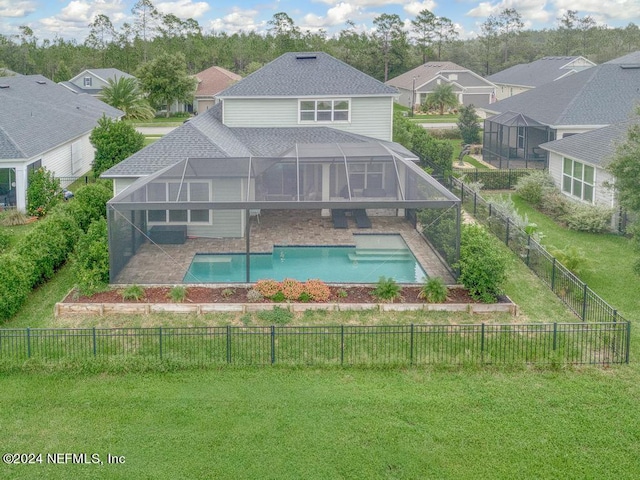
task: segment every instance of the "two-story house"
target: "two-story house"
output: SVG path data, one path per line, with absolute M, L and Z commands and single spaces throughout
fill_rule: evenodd
M 109 80 L 116 81 L 122 78 L 135 78 L 131 75 L 114 68 L 104 68 L 100 69 L 86 69 L 68 81 L 58 82 L 62 85 L 75 93 L 82 93 L 97 97 L 100 95 L 102 89 L 109 84 Z
M 370 215 L 385 215 L 403 219 L 406 211 L 429 206 L 438 208 L 457 204 L 458 200 L 416 165 L 417 156 L 393 141 L 393 103 L 398 91 L 323 52 L 285 54 L 218 94 L 219 102 L 162 138 L 105 172 L 102 177 L 114 179 L 114 197 L 108 204 L 112 265 L 111 272 L 113 280 L 143 243 L 188 243 L 202 239 L 244 239 L 248 253 L 252 216 L 262 230 L 277 225 L 277 218 L 299 221 L 298 235 L 277 231 L 289 242 L 304 243 L 304 234 L 313 236 L 310 227 L 328 222 L 338 229 L 348 229 L 349 220 L 361 228 L 371 228 Z M 344 212 L 358 212 L 346 220 Z
M 122 116 L 122 112 L 88 95 L 77 95 L 41 75 L 0 77 L 0 206 L 14 206 L 24 211 L 26 207 L 26 193 L 29 171 L 42 167 L 46 168 L 57 177 L 81 176 L 90 170 L 94 157 L 94 150 L 89 139 L 92 130 L 103 115 L 116 119 Z

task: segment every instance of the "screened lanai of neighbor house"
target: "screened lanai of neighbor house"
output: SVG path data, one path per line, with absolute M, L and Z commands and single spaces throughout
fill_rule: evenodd
M 414 283 L 434 274 L 452 282 L 456 275 L 451 267 L 459 258 L 460 200 L 413 162 L 402 158 L 379 142 L 364 143 L 298 144 L 285 155 L 277 158 L 254 157 L 232 158 L 188 158 L 148 176 L 139 179 L 107 203 L 111 283 L 167 284 L 184 283 L 251 283 L 266 274 L 258 268 L 265 261 L 282 263 L 296 252 L 274 250 L 280 246 L 343 246 L 356 247 L 343 258 L 349 268 L 362 268 L 377 259 L 373 273 L 358 283 L 375 283 L 380 276 L 393 276 L 393 267 L 407 252 L 401 253 L 397 244 L 406 244 L 426 276 L 416 275 Z M 312 250 L 303 250 L 306 260 L 304 276 L 325 279 L 313 269 L 327 259 L 305 256 Z M 207 273 L 236 269 L 236 261 L 241 269 L 239 276 L 219 277 Z M 195 274 L 194 261 L 201 270 Z
M 483 146 L 483 159 L 494 166 L 501 169 L 520 168 L 538 168 L 542 169 L 547 167 L 547 153 L 539 145 L 554 139 L 555 132 L 545 125 L 520 113 L 508 111 L 489 118 L 484 121 Z

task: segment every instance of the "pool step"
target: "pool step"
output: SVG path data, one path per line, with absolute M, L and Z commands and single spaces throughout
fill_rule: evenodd
M 411 252 L 405 249 L 356 249 L 354 253 L 347 254 L 351 261 L 363 262 L 390 261 L 407 261 L 413 259 Z

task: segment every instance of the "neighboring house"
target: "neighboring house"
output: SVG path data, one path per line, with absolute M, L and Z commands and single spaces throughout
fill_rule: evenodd
M 96 97 L 100 95 L 102 89 L 108 85 L 109 79 L 116 81 L 122 77 L 129 78 L 134 78 L 133 76 L 114 68 L 106 68 L 102 69 L 87 69 L 85 70 L 68 81 L 58 82 L 75 93 L 84 93 Z
M 612 207 L 617 206 L 615 192 L 611 186 L 616 181 L 606 169 L 607 165 L 614 157 L 617 147 L 626 141 L 629 127 L 639 120 L 635 119 L 615 124 L 588 132 L 541 144 L 541 148 L 549 152 L 549 171 L 559 189 L 566 195 L 573 199 L 584 203 Z
M 486 77 L 486 79 L 496 85 L 496 100 L 501 100 L 522 93 L 597 65 L 582 56 L 560 56 L 558 57 L 545 57 L 530 63 L 515 65 L 495 74 Z
M 547 159 L 547 153 L 540 144 L 593 130 L 628 120 L 640 101 L 640 50 L 600 65 L 595 66 L 543 85 L 534 89 L 482 107 L 489 117 L 484 122 L 483 147 L 483 159 L 489 163 L 500 168 L 516 168 L 520 167 L 555 168 Z
M 212 107 L 216 102 L 216 95 L 238 81 L 242 79 L 242 77 L 230 71 L 218 66 L 213 66 L 194 75 L 198 81 L 193 108 L 196 113 L 202 113 Z
M 435 181 L 414 163 L 419 159 L 404 147 L 392 141 L 393 105 L 397 90 L 322 52 L 291 53 L 283 55 L 218 94 L 219 103 L 201 113 L 167 135 L 103 173 L 101 177 L 113 179 L 115 197 L 108 203 L 112 282 L 141 246 L 156 234 L 171 236 L 160 240 L 178 244 L 190 239 L 246 239 L 246 251 L 250 251 L 250 216 L 261 211 L 281 211 L 290 217 L 296 212 L 315 210 L 319 218 L 336 215 L 334 226 L 344 220 L 337 215 L 345 209 L 391 216 L 403 217 L 406 209 L 459 207 L 459 200 Z M 367 226 L 366 218 L 360 217 L 359 226 Z M 307 230 L 302 224 L 299 235 Z
M 89 140 L 90 133 L 103 115 L 116 119 L 122 116 L 122 112 L 88 95 L 77 95 L 41 75 L 0 77 L 0 204 L 16 207 L 21 210 L 26 210 L 26 195 L 28 172 L 44 166 L 57 177 L 80 176 L 90 170 L 94 157 L 94 150 Z
M 397 102 L 405 106 L 417 108 L 421 105 L 429 94 L 433 92 L 439 84 L 451 84 L 460 104 L 467 106 L 472 105 L 476 106 L 490 103 L 495 92 L 495 85 L 477 74 L 454 63 L 453 62 L 430 62 L 419 66 L 395 78 L 388 80 L 386 84 L 397 88 L 401 94 Z

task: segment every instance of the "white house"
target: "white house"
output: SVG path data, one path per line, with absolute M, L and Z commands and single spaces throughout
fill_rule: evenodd
M 103 115 L 116 119 L 122 116 L 122 112 L 88 95 L 78 95 L 41 75 L 0 77 L 0 204 L 16 207 L 21 210 L 26 210 L 26 191 L 29 171 L 44 166 L 57 177 L 81 176 L 90 170 L 94 157 L 94 150 L 89 140 L 90 133 Z

